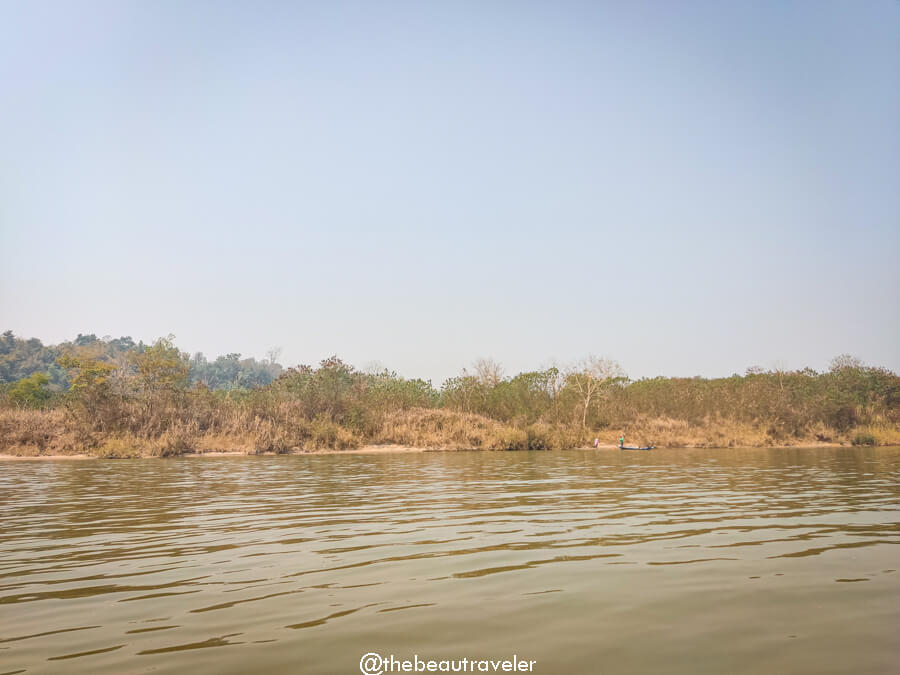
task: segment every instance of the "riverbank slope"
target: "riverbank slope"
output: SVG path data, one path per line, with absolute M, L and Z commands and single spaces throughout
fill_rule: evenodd
M 547 450 L 592 447 L 595 437 L 603 448 L 615 448 L 620 429 L 584 430 L 579 427 L 538 423 L 521 428 L 479 415 L 440 409 L 412 409 L 387 415 L 382 425 L 368 434 L 322 421 L 292 420 L 284 425 L 257 419 L 250 423 L 216 419 L 204 430 L 175 424 L 155 435 L 115 432 L 85 431 L 61 409 L 39 410 L 0 410 L 0 454 L 9 457 L 89 457 L 110 458 L 276 454 L 301 454 L 335 452 L 353 453 L 494 450 Z M 842 433 L 823 427 L 785 437 L 772 434 L 770 429 L 723 419 L 707 419 L 698 424 L 669 418 L 644 418 L 623 429 L 629 442 L 674 448 L 741 447 L 803 447 L 858 444 L 875 445 L 900 445 L 900 429 L 889 425 L 857 427 Z

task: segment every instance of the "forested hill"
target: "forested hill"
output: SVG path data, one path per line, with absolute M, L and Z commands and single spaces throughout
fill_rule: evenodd
M 75 339 L 55 345 L 45 345 L 37 338 L 24 339 L 16 336 L 9 329 L 0 336 L 0 385 L 16 382 L 37 373 L 47 374 L 49 389 L 61 392 L 69 388 L 68 374 L 66 369 L 59 365 L 58 360 L 62 356 L 88 352 L 95 358 L 115 364 L 126 364 L 131 356 L 143 353 L 149 346 L 141 341 L 135 342 L 130 336 L 98 338 L 95 334 L 79 334 Z M 278 352 L 274 350 L 269 359 L 242 358 L 239 353 L 232 353 L 210 360 L 199 351 L 192 356 L 183 354 L 190 366 L 189 375 L 190 383 L 202 383 L 214 390 L 248 389 L 269 384 L 281 374 L 284 368 L 275 361 Z

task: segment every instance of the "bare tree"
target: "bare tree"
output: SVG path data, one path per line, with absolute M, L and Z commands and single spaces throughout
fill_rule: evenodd
M 376 375 L 380 375 L 388 371 L 387 366 L 378 359 L 366 362 L 363 366 L 361 370 L 364 374 L 375 376 Z
M 477 385 L 475 390 L 480 401 L 480 405 L 479 412 L 486 413 L 491 392 L 503 379 L 503 369 L 501 365 L 492 359 L 488 358 L 479 358 L 474 361 L 473 366 L 474 374 L 470 376 L 464 368 L 463 372 L 463 376 L 472 378 Z
M 771 369 L 771 372 L 777 376 L 781 393 L 784 394 L 784 377 L 788 372 L 787 363 L 783 360 L 776 360 Z
M 578 395 L 582 406 L 582 427 L 586 429 L 586 419 L 591 403 L 597 400 L 608 387 L 612 383 L 625 377 L 625 373 L 620 365 L 613 360 L 589 356 L 575 363 L 567 373 L 567 380 Z
M 114 393 L 123 402 L 127 399 L 130 386 L 135 374 L 135 369 L 127 352 L 119 352 L 110 357 L 109 361 L 116 368 L 112 372 L 109 380 L 111 389 Z
M 479 383 L 487 387 L 494 387 L 503 379 L 504 373 L 503 367 L 491 358 L 479 358 L 473 364 L 475 375 Z
M 830 363 L 830 371 L 835 372 L 845 369 L 857 369 L 863 366 L 862 360 L 849 354 L 842 354 L 832 359 Z
M 268 361 L 270 365 L 274 365 L 279 359 L 282 353 L 282 347 L 276 346 L 268 349 L 266 353 Z

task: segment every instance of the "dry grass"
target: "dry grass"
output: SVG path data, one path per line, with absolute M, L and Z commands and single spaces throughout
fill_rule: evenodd
M 821 423 L 817 424 L 800 435 L 780 432 L 776 427 L 749 424 L 718 417 L 707 417 L 700 422 L 692 424 L 682 419 L 641 417 L 625 426 L 626 437 L 629 443 L 652 444 L 662 447 L 776 447 L 807 446 L 825 443 L 847 443 L 865 427 L 854 429 L 844 434 Z M 900 430 L 886 425 L 880 428 L 876 436 L 878 445 L 897 444 Z
M 76 436 L 66 426 L 65 413 L 61 410 L 36 410 L 0 408 L 0 453 L 25 456 L 76 454 L 82 453 L 82 445 Z
M 238 452 L 247 454 L 308 452 L 320 450 L 348 450 L 370 443 L 389 444 L 430 449 L 545 450 L 587 446 L 596 435 L 603 444 L 615 444 L 623 429 L 628 443 L 664 447 L 758 447 L 811 445 L 828 442 L 900 445 L 900 427 L 888 421 L 856 427 L 842 434 L 820 423 L 800 436 L 778 434 L 772 427 L 739 423 L 727 419 L 709 418 L 693 424 L 681 419 L 640 417 L 631 423 L 599 432 L 539 423 L 522 428 L 479 415 L 443 409 L 417 408 L 387 414 L 380 429 L 371 435 L 344 428 L 323 416 L 310 420 L 300 417 L 291 405 L 282 405 L 269 412 L 236 406 L 225 406 L 204 411 L 204 417 L 184 415 L 158 427 L 162 430 L 151 434 L 126 429 L 111 433 L 80 429 L 62 409 L 42 410 L 0 409 L 0 454 L 28 456 L 91 454 L 103 458 L 164 457 L 193 453 Z
M 650 444 L 666 447 L 755 447 L 770 446 L 776 444 L 766 430 L 728 420 L 707 418 L 700 424 L 691 424 L 685 420 L 666 418 L 649 418 L 643 417 L 625 426 L 625 435 L 629 443 Z
M 527 438 L 527 448 L 531 450 L 550 450 L 563 449 L 586 446 L 596 435 L 589 431 L 584 431 L 579 427 L 572 427 L 558 426 L 546 423 L 539 422 L 525 427 Z
M 363 440 L 351 431 L 326 419 L 308 420 L 287 416 L 277 421 L 260 417 L 245 409 L 224 409 L 203 430 L 196 419 L 176 419 L 167 425 L 160 423 L 161 432 L 152 434 L 126 430 L 104 433 L 94 430 L 86 430 L 72 420 L 63 409 L 27 410 L 0 408 L 0 454 L 27 456 L 88 454 L 105 458 L 165 457 L 197 452 L 242 452 L 248 454 L 268 452 L 282 453 L 330 449 L 342 450 L 359 447 Z
M 854 429 L 850 435 L 854 439 L 859 437 L 870 438 L 874 445 L 883 446 L 900 446 L 900 428 L 886 424 L 862 425 Z
M 180 429 L 174 429 L 164 433 L 158 437 L 149 439 L 129 434 L 106 437 L 97 447 L 93 448 L 91 454 L 101 458 L 118 459 L 144 457 L 172 457 L 194 452 L 194 442 L 192 437 Z
M 237 452 L 247 454 L 253 454 L 258 452 L 258 446 L 256 437 L 250 434 L 208 433 L 197 437 L 194 447 L 195 451 L 199 453 L 232 453 Z
M 257 420 L 251 425 L 237 424 L 233 430 L 221 429 L 200 433 L 189 428 L 173 428 L 154 438 L 147 438 L 132 434 L 111 436 L 103 441 L 92 453 L 99 457 L 112 458 L 143 457 L 167 457 L 193 453 L 233 453 L 254 454 L 271 453 L 280 454 L 313 451 L 323 449 L 344 450 L 359 447 L 360 441 L 351 431 L 325 420 L 298 420 L 288 423 L 278 424 L 268 420 Z
M 413 408 L 409 410 L 390 413 L 386 417 L 381 430 L 375 439 L 375 443 L 388 443 L 433 449 L 465 449 L 508 450 L 527 449 L 528 437 L 526 431 L 512 427 L 483 416 L 440 409 Z

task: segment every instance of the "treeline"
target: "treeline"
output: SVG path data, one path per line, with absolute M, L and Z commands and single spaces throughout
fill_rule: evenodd
M 623 432 L 630 441 L 672 446 L 798 445 L 819 442 L 900 444 L 900 377 L 886 369 L 866 366 L 851 357 L 838 357 L 828 372 L 749 369 L 747 373 L 726 378 L 656 378 L 631 381 L 615 361 L 590 357 L 575 363 L 507 376 L 497 362 L 481 360 L 436 388 L 427 380 L 404 378 L 390 371 L 361 371 L 334 356 L 315 365 L 282 370 L 273 351 L 267 361 L 241 360 L 236 353 L 211 361 L 181 352 L 169 337 L 148 345 L 123 338 L 115 340 L 84 336 L 52 348 L 7 334 L 2 337 L 3 390 L 0 394 L 0 452 L 42 453 L 91 451 L 103 456 L 166 455 L 195 451 L 292 452 L 326 448 L 345 449 L 368 443 L 395 443 L 425 447 L 504 449 L 551 449 L 585 445 L 596 439 L 610 444 Z
M 589 358 L 565 369 L 553 368 L 504 377 L 490 361 L 476 364 L 475 371 L 447 381 L 439 394 L 443 406 L 483 415 L 524 428 L 537 422 L 601 434 L 608 429 L 636 433 L 641 442 L 680 446 L 780 445 L 807 442 L 853 442 L 865 444 L 900 444 L 900 377 L 885 368 L 867 366 L 846 354 L 833 359 L 830 370 L 820 373 L 808 368 L 796 371 L 749 368 L 745 374 L 722 378 L 647 378 L 631 382 L 614 362 Z
M 46 394 L 41 402 L 46 402 L 53 394 L 67 391 L 71 384 L 66 369 L 60 365 L 60 359 L 67 356 L 78 356 L 96 359 L 115 365 L 119 369 L 126 369 L 132 366 L 132 359 L 145 351 L 148 346 L 141 341 L 135 342 L 130 336 L 98 338 L 95 334 L 79 335 L 73 340 L 54 345 L 45 345 L 37 338 L 24 339 L 16 337 L 10 329 L 0 335 L 0 391 L 9 391 L 16 383 L 34 376 L 30 383 L 40 382 Z M 267 359 L 259 361 L 251 357 L 242 359 L 239 353 L 231 353 L 209 361 L 200 351 L 189 357 L 182 355 L 189 365 L 188 382 L 202 383 L 211 389 L 248 389 L 269 384 L 283 372 L 283 367 L 276 362 L 279 349 L 272 349 Z M 27 403 L 32 401 L 24 391 L 18 399 Z

